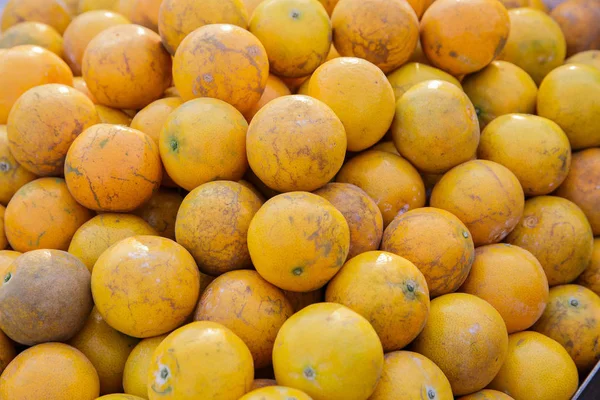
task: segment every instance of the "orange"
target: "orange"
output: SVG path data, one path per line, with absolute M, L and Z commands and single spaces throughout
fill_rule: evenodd
M 252 264 L 247 244 L 247 233 L 252 219 L 263 203 L 259 197 L 249 189 L 238 183 L 225 181 L 217 181 L 203 184 L 188 194 L 179 208 L 175 225 L 175 233 L 178 243 L 188 249 L 195 259 L 201 271 L 207 274 L 215 276 L 233 270 L 250 268 Z
M 586 287 L 591 290 L 595 293 L 600 296 L 600 238 L 595 238 L 593 248 L 592 258 L 591 262 L 581 275 L 577 279 L 576 283 Z M 1 273 L 1 266 L 0 268 Z
M 538 92 L 537 109 L 538 115 L 549 119 L 557 123 L 566 133 L 574 151 L 590 147 L 600 146 L 600 121 L 596 117 L 600 111 L 600 70 L 587 65 L 574 64 L 559 67 L 552 71 L 541 84 Z
M 600 50 L 587 50 L 589 51 L 584 51 L 576 54 L 572 56 L 565 60 L 565 64 L 585 64 L 593 67 L 600 70 Z
M 87 87 L 87 85 L 82 77 L 74 77 L 73 80 L 73 88 L 74 88 L 87 96 L 96 106 L 97 113 L 99 114 L 96 100 Z M 100 114 L 99 116 L 100 119 Z
M 578 388 L 578 375 L 576 367 L 566 350 L 557 342 L 537 332 L 521 332 L 509 335 L 508 353 L 504 364 L 488 388 L 494 389 L 508 393 L 516 399 L 561 400 L 569 400 Z
M 0 333 L 0 375 L 10 363 L 17 355 L 14 344 L 1 330 Z
M 0 86 L 2 90 L 0 94 L 0 124 L 6 124 L 10 110 L 18 98 L 25 92 L 33 87 L 49 83 L 58 83 L 71 86 L 73 82 L 73 75 L 66 63 L 56 55 L 48 50 L 38 46 L 25 45 L 16 47 L 0 52 Z
M 63 39 L 60 33 L 50 26 L 39 22 L 23 22 L 15 25 L 4 31 L 0 37 L 0 48 L 10 48 L 22 45 L 36 45 L 47 49 L 60 57 L 63 57 Z
M 422 354 L 434 362 L 444 373 L 450 382 L 454 396 L 458 396 L 471 393 L 483 388 L 490 383 L 503 364 L 507 353 L 508 337 L 505 324 L 500 314 L 487 302 L 475 296 L 462 293 L 454 293 L 442 296 L 432 300 L 429 317 L 424 329 L 412 344 L 413 351 Z
M 127 115 L 127 114 L 120 110 L 108 107 L 102 105 L 96 104 L 96 110 L 100 119 L 101 123 L 106 124 L 122 125 L 128 127 L 133 119 Z
M 320 188 L 330 181 L 340 169 L 344 160 L 347 142 L 343 125 L 333 111 L 325 103 L 307 96 L 299 95 L 281 97 L 271 101 L 256 114 L 249 126 L 246 141 L 249 165 L 261 181 L 274 190 L 282 192 L 297 191 L 310 191 Z
M 462 89 L 461 83 L 451 75 L 437 68 L 418 62 L 409 62 L 387 75 L 387 78 L 391 85 L 394 91 L 396 102 L 410 88 L 419 83 L 430 80 L 439 80 L 448 82 L 453 84 L 460 89 Z
M 128 335 L 141 338 L 151 337 L 166 333 L 180 326 L 191 314 L 199 296 L 200 280 L 197 267 L 192 257 L 183 247 L 168 239 L 154 236 L 135 236 L 124 239 L 112 246 L 100 256 L 94 267 L 92 275 L 92 292 L 97 309 L 110 326 Z
M 8 241 L 5 234 L 4 221 L 4 217 L 6 208 L 4 206 L 0 205 L 0 251 L 6 249 L 8 246 Z
M 508 9 L 527 7 L 539 10 L 539 11 L 548 12 L 548 9 L 545 4 L 543 0 L 500 0 L 503 5 Z
M 514 400 L 512 397 L 502 392 L 490 389 L 484 389 L 482 390 L 459 398 L 456 400 Z
M 6 272 L 11 265 L 13 261 L 19 257 L 22 253 L 16 251 L 10 250 L 0 250 L 0 279 L 2 279 L 6 276 Z
M 421 331 L 425 325 L 429 311 L 429 293 L 426 281 L 422 273 L 410 261 L 391 253 L 380 251 L 369 251 L 355 257 L 348 261 L 328 285 L 325 299 L 329 302 L 342 304 L 357 312 L 369 321 L 377 333 L 385 352 L 401 349 L 410 343 Z
M 69 149 L 65 162 L 65 178 L 70 191 L 78 202 L 93 210 L 100 211 L 127 212 L 135 209 L 150 199 L 154 191 L 158 190 L 162 176 L 158 148 L 151 138 L 139 131 L 118 125 L 98 124 L 88 129 L 78 136 Z
M 156 232 L 160 236 L 174 240 L 175 238 L 175 228 L 177 213 L 184 198 L 177 191 L 161 189 L 154 193 L 148 202 L 147 202 L 139 208 L 133 211 L 133 213 L 143 218 Z
M 364 58 L 381 68 L 385 74 L 399 67 L 407 61 L 416 47 L 419 36 L 419 22 L 417 16 L 408 2 L 401 0 L 343 0 L 337 4 L 331 18 L 333 30 L 333 42 L 340 55 Z
M 254 371 L 251 353 L 241 339 L 230 330 L 220 324 L 207 321 L 201 321 L 189 324 L 171 333 L 157 348 L 154 352 L 148 374 L 148 395 L 150 400 L 190 400 L 204 397 L 216 400 L 236 400 L 249 391 L 254 377 Z
M 600 50 L 600 11 L 596 0 L 568 0 L 563 2 L 553 9 L 550 16 L 557 22 L 565 36 L 567 47 L 567 55 L 571 55 L 588 50 Z
M 329 106 L 340 119 L 344 126 L 346 133 L 349 151 L 361 151 L 377 143 L 385 134 L 391 125 L 395 109 L 395 100 L 392 87 L 381 70 L 368 61 L 352 57 L 339 57 L 325 63 L 316 70 L 311 77 L 308 88 L 308 95 L 320 100 Z
M 414 50 L 409 59 L 410 62 L 414 62 L 419 63 L 425 65 L 431 66 L 431 62 L 428 60 L 423 51 L 420 39 L 417 42 L 416 48 Z M 435 0 L 430 0 L 432 5 Z
M 329 16 L 331 16 L 339 0 L 319 0 L 319 1 L 325 8 Z M 250 0 L 245 0 L 248 1 L 252 1 Z
M 279 77 L 288 87 L 292 93 L 297 93 L 297 92 L 299 88 L 304 82 L 310 78 L 310 76 L 307 76 L 303 77 L 293 78 Z
M 600 339 L 600 297 L 590 290 L 582 286 L 576 285 L 562 285 L 554 287 L 550 291 L 548 305 L 543 314 L 532 329 L 545 335 L 555 340 L 565 348 L 581 372 L 585 373 L 591 370 L 600 359 L 600 349 L 597 344 Z
M 417 353 L 406 351 L 397 351 L 385 354 L 385 361 L 382 376 L 373 394 L 368 400 L 383 400 L 403 398 L 410 399 L 453 400 L 452 390 L 449 381 L 439 367 L 427 358 Z
M 78 350 L 70 346 L 60 343 L 45 343 L 30 348 L 24 351 L 15 358 L 5 370 L 0 379 L 0 397 L 4 399 L 35 400 L 39 399 L 50 400 L 95 400 L 99 395 L 99 381 L 98 376 L 91 362 Z
M 277 382 L 273 379 L 254 379 L 251 389 L 251 391 L 252 391 L 266 387 L 273 386 L 277 386 Z
M 510 24 L 508 13 L 502 4 L 495 0 L 436 0 L 427 10 L 422 18 L 420 28 L 421 33 L 420 38 L 423 51 L 433 65 L 455 76 L 474 72 L 480 70 L 494 60 L 502 50 L 509 36 Z
M 79 0 L 78 13 L 80 14 L 91 11 L 98 10 L 112 10 L 117 11 L 119 10 L 120 2 L 122 0 Z M 124 2 L 127 0 L 123 0 Z
M 64 33 L 64 45 L 65 59 L 73 71 L 77 75 L 81 75 L 83 58 L 85 50 L 88 45 L 100 32 L 117 25 L 130 24 L 129 20 L 120 14 L 111 11 L 103 10 L 95 10 L 86 12 L 74 18 L 67 28 Z
M 163 98 L 168 97 L 180 97 L 177 88 L 173 86 L 172 86 L 165 90 L 165 91 L 163 95 Z
M 370 250 L 378 250 L 383 233 L 383 219 L 380 211 L 375 202 L 369 197 L 367 193 L 355 185 L 344 183 L 330 183 L 322 188 L 314 192 L 328 201 L 342 213 L 350 229 L 350 247 L 348 255 L 348 259 Z
M 382 372 L 384 362 L 382 346 L 375 331 L 365 318 L 345 306 L 333 303 L 321 303 L 309 306 L 295 314 L 284 323 L 277 336 L 273 353 L 273 361 L 275 374 L 278 384 L 296 388 L 303 391 L 315 400 L 352 400 L 367 399 L 373 392 Z
M 131 18 L 133 23 L 136 24 L 141 25 L 158 33 L 158 27 L 159 11 L 162 1 L 163 0 L 133 0 Z
M 147 378 L 149 369 L 154 351 L 167 335 L 163 335 L 141 340 L 133 349 L 129 354 L 126 361 L 123 372 L 123 386 L 126 393 L 144 398 L 148 398 Z
M 0 30 L 4 32 L 11 27 L 19 23 L 26 21 L 31 21 L 44 23 L 52 27 L 60 34 L 62 34 L 71 21 L 71 15 L 69 10 L 63 1 L 59 0 L 10 0 L 6 2 L 1 18 L 1 23 Z
M 253 187 L 263 198 L 268 199 L 280 194 L 280 192 L 274 190 L 265 185 L 265 183 L 260 180 L 249 167 L 244 176 L 244 177 Z M 239 183 L 242 184 L 243 180 L 240 180 Z
M 479 127 L 476 111 L 468 97 L 461 89 L 450 83 L 436 80 L 418 83 L 407 90 L 401 98 L 397 101 L 394 121 L 392 127 L 393 140 L 400 154 L 413 164 L 418 170 L 428 173 L 443 173 L 455 166 L 471 159 L 476 151 L 480 136 Z
M 0 204 L 6 205 L 11 199 L 18 189 L 27 183 L 35 179 L 35 175 L 20 165 L 11 153 L 9 146 L 7 134 L 7 130 L 5 125 L 0 125 Z
M 540 262 L 546 273 L 549 285 L 553 286 L 571 282 L 577 278 L 590 263 L 593 249 L 593 237 L 591 228 L 580 208 L 568 200 L 552 196 L 540 196 L 527 200 L 522 218 L 514 229 L 506 239 L 508 243 L 524 248 L 533 254 Z
M 288 400 L 292 399 L 297 400 L 312 400 L 312 398 L 303 392 L 297 389 L 280 386 L 272 386 L 251 391 L 239 399 L 242 400 Z
M 195 30 L 182 41 L 174 58 L 173 69 L 173 77 L 174 83 L 180 95 L 185 101 L 200 97 L 211 97 L 222 100 L 232 105 L 243 113 L 248 112 L 259 100 L 266 86 L 269 74 L 269 67 L 267 54 L 263 46 L 257 38 L 244 29 L 233 25 L 221 24 L 213 24 Z
M 82 74 L 90 91 L 100 104 L 114 108 L 141 109 L 153 101 L 159 99 L 171 83 L 171 58 L 162 45 L 159 35 L 146 28 L 131 24 L 113 26 L 103 30 L 94 37 L 86 47 L 82 62 Z
M 32 88 L 24 93 L 14 104 L 8 118 L 7 127 L 8 142 L 12 155 L 22 166 L 38 176 L 59 176 L 63 173 L 66 154 L 76 137 L 87 128 L 100 122 L 93 103 L 88 97 L 79 91 L 69 86 L 56 84 L 48 84 Z
M 266 86 L 259 101 L 248 111 L 244 115 L 248 122 L 250 122 L 258 111 L 273 99 L 291 94 L 291 91 L 289 89 L 281 79 L 274 75 L 270 74 L 268 77 Z
M 425 190 L 423 182 L 415 168 L 403 158 L 391 153 L 373 150 L 364 152 L 348 161 L 342 168 L 336 178 L 338 182 L 354 184 L 364 190 L 377 204 L 382 214 L 385 228 L 398 214 L 416 208 L 423 207 L 425 203 Z
M 67 250 L 72 237 L 80 226 L 92 217 L 92 213 L 78 203 L 69 192 L 64 180 L 57 178 L 41 178 L 24 185 L 17 191 L 6 208 L 5 219 L 5 232 L 10 244 L 13 249 L 22 252 L 38 249 L 52 249 Z
M 145 398 L 140 397 L 127 394 L 115 393 L 111 394 L 100 397 L 96 400 L 144 400 Z
M 94 366 L 98 374 L 100 381 L 100 393 L 103 394 L 120 392 L 123 388 L 123 371 L 128 355 L 136 344 L 137 340 L 121 333 L 110 327 L 103 319 L 95 307 L 82 330 L 69 341 L 70 345 L 76 348 L 84 354 L 91 362 Z
M 566 49 L 565 39 L 559 25 L 549 16 L 545 12 L 530 8 L 517 8 L 508 11 L 510 19 L 510 33 L 499 59 L 513 63 L 528 73 L 538 86 L 547 74 L 565 61 Z
M 570 144 L 568 138 L 562 129 L 551 120 L 533 115 L 519 114 L 506 114 L 495 119 L 483 130 L 478 151 L 479 158 L 496 162 L 506 167 L 516 175 L 526 196 L 532 196 L 548 194 L 556 189 L 566 179 L 571 163 L 571 157 Z
M 472 238 L 466 226 L 454 215 L 444 210 L 429 207 L 409 211 L 395 218 L 388 226 L 385 231 L 381 249 L 401 256 L 414 263 L 424 275 L 431 297 L 435 297 L 456 291 L 467 277 L 474 259 L 474 247 Z
M 303 309 L 312 304 L 324 302 L 325 300 L 325 287 L 317 290 L 308 292 L 296 292 L 284 290 L 284 294 L 289 301 L 293 308 L 294 312 L 297 312 Z

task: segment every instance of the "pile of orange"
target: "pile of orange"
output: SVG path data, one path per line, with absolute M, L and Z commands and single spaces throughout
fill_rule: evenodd
M 0 400 L 455 400 L 569 400 L 600 357 L 600 0 L 7 0 L 0 18 Z

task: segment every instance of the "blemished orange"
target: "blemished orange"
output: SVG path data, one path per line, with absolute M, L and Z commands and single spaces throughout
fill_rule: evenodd
M 582 286 L 572 284 L 553 287 L 550 291 L 548 305 L 541 317 L 531 329 L 539 332 L 555 340 L 565 348 L 582 374 L 589 372 L 600 359 L 600 348 L 596 345 L 600 339 L 600 297 L 590 290 Z
M 128 19 L 117 13 L 105 10 L 97 10 L 84 13 L 75 17 L 64 33 L 64 49 L 65 59 L 75 75 L 81 75 L 83 58 L 85 50 L 90 41 L 101 32 L 111 27 L 131 23 Z
M 544 270 L 538 260 L 529 252 L 519 247 L 506 244 L 494 244 L 478 247 L 475 252 L 475 259 L 468 277 L 459 290 L 479 297 L 491 304 L 501 315 L 506 325 L 508 334 L 529 329 L 542 314 L 548 302 L 548 283 Z
M 15 102 L 10 112 L 7 124 L 7 135 L 9 147 L 13 156 L 22 166 L 38 176 L 59 176 L 63 173 L 66 154 L 74 140 L 87 128 L 100 122 L 94 105 L 90 99 L 79 91 L 69 86 L 57 84 L 46 84 L 28 90 Z
M 17 191 L 7 206 L 5 216 L 5 232 L 11 246 L 15 250 L 23 252 L 39 249 L 52 249 L 67 250 L 70 242 L 77 229 L 93 216 L 92 212 L 80 205 L 70 193 L 64 180 L 59 178 L 40 178 L 24 185 Z
M 382 347 L 376 332 L 365 318 L 343 305 L 332 303 L 321 303 L 311 305 L 295 314 L 284 323 L 277 336 L 273 353 L 273 363 L 277 384 L 296 388 L 303 391 L 315 400 L 358 400 L 367 399 L 373 392 L 382 373 L 384 361 Z
M 159 13 L 162 0 L 133 0 L 132 11 L 130 16 L 134 24 L 141 25 L 158 33 L 158 25 Z
M 20 165 L 11 153 L 8 142 L 6 125 L 0 125 L 0 204 L 7 205 L 17 190 L 27 183 L 37 178 L 35 175 Z
M 416 399 L 453 400 L 452 388 L 448 380 L 439 367 L 423 355 L 409 351 L 398 351 L 386 353 L 382 376 L 369 400 L 385 400 L 401 398 Z
M 577 278 L 576 283 L 580 285 L 584 286 L 591 290 L 599 296 L 600 296 L 600 238 L 596 238 L 594 241 L 592 259 L 590 263 L 581 275 Z M 0 277 L 2 271 L 0 266 Z
M 348 161 L 342 168 L 336 178 L 337 182 L 354 184 L 364 190 L 377 204 L 382 214 L 385 227 L 399 214 L 415 208 L 423 207 L 425 203 L 425 188 L 422 180 L 416 169 L 407 161 L 401 157 L 391 153 L 375 150 L 371 150 L 362 153 Z
M 456 216 L 444 210 L 428 207 L 412 210 L 395 218 L 388 226 L 384 233 L 381 249 L 401 256 L 415 264 L 423 274 L 427 282 L 431 298 L 456 291 L 469 275 L 474 258 L 474 247 L 473 240 L 466 226 Z
M 329 283 L 326 292 L 325 301 L 342 304 L 360 314 L 370 322 L 378 335 L 385 352 L 400 350 L 414 340 L 424 327 L 429 313 L 429 293 L 425 278 L 416 266 L 406 259 L 394 254 L 382 251 L 368 251 L 349 260 Z
M 460 89 L 462 89 L 461 83 L 456 78 L 444 71 L 434 67 L 418 62 L 409 62 L 387 75 L 387 78 L 393 88 L 396 101 L 399 100 L 406 91 L 415 85 L 422 82 L 430 80 L 439 80 L 448 82 L 453 84 Z
M 298 400 L 312 400 L 312 398 L 305 393 L 297 389 L 280 386 L 271 386 L 262 388 L 249 392 L 238 400 L 287 400 L 291 399 Z
M 419 22 L 416 14 L 407 1 L 399 0 L 343 0 L 338 3 L 331 17 L 333 32 L 333 42 L 340 55 L 364 58 L 379 67 L 385 73 L 395 70 L 408 60 L 416 47 L 419 37 Z
M 506 167 L 516 175 L 526 196 L 545 195 L 555 190 L 566 179 L 571 163 L 571 150 L 568 138 L 562 129 L 551 120 L 533 115 L 521 114 L 506 114 L 493 120 L 482 132 L 478 153 L 478 158 L 496 162 Z
M 500 0 L 501 3 L 508 9 L 527 7 L 539 10 L 539 11 L 548 12 L 548 9 L 545 4 L 543 0 Z
M 352 57 L 338 57 L 323 64 L 312 74 L 308 87 L 308 95 L 320 100 L 329 106 L 340 119 L 344 126 L 347 138 L 347 149 L 354 152 L 361 151 L 374 145 L 383 137 L 388 130 L 394 117 L 395 105 L 395 99 L 393 89 L 383 73 L 377 66 L 363 59 Z
M 573 55 L 566 60 L 565 59 L 565 64 L 583 64 L 588 65 L 600 70 L 600 50 L 587 50 L 589 51 L 584 51 Z
M 171 83 L 171 71 L 172 59 L 162 45 L 160 38 L 155 32 L 141 26 L 132 24 L 124 24 L 111 27 L 103 30 L 90 41 L 85 50 L 82 62 L 82 75 L 85 80 L 90 91 L 100 104 L 118 109 L 141 109 L 153 101 L 159 99 Z
M 250 390 L 254 377 L 252 355 L 244 342 L 229 329 L 220 324 L 208 321 L 201 321 L 188 324 L 168 335 L 155 350 L 148 373 L 148 400 L 192 400 L 204 397 L 216 400 L 237 400 Z
M 258 112 L 249 125 L 246 140 L 246 145 L 249 165 L 258 178 L 268 186 L 278 192 L 303 191 L 313 191 L 323 186 L 332 180 L 343 164 L 347 143 L 344 126 L 332 109 L 319 100 L 303 95 L 292 95 L 274 99 Z
M 508 393 L 516 399 L 559 400 L 569 400 L 578 388 L 578 374 L 576 366 L 565 349 L 556 341 L 536 332 L 525 331 L 510 335 L 506 360 L 499 372 L 489 386 L 489 388 Z
M 120 125 L 127 127 L 131 124 L 132 118 L 121 110 L 97 104 L 96 103 L 96 110 L 100 119 L 101 123 L 105 124 Z
M 494 60 L 503 49 L 509 36 L 510 24 L 509 16 L 504 6 L 498 0 L 436 0 L 427 10 L 422 18 L 420 26 L 420 38 L 423 51 L 428 59 L 437 67 L 455 76 L 471 73 L 480 70 Z
M 156 232 L 160 236 L 175 240 L 175 227 L 177 214 L 184 197 L 178 192 L 174 190 L 165 189 L 161 189 L 154 193 L 148 202 L 132 212 L 144 219 Z
M 571 282 L 577 278 L 590 263 L 593 249 L 593 235 L 590 225 L 581 209 L 570 201 L 559 197 L 549 196 L 539 196 L 527 199 L 523 215 L 516 227 L 505 240 L 509 243 L 524 248 L 533 254 L 540 262 L 546 273 L 549 285 L 553 286 Z
M 10 48 L 22 45 L 33 45 L 42 47 L 63 58 L 63 37 L 55 29 L 48 25 L 37 22 L 21 22 L 4 31 L 0 37 L 0 48 Z
M 44 23 L 55 29 L 59 34 L 63 33 L 71 21 L 71 13 L 63 1 L 59 0 L 10 0 L 6 2 L 1 18 L 0 31 L 4 32 L 11 27 L 24 21 L 32 21 Z
M 85 81 L 82 77 L 78 76 L 80 77 L 74 77 L 73 80 L 73 88 L 79 91 L 84 94 L 85 94 L 96 106 L 97 102 L 95 98 L 91 93 L 87 87 L 87 85 Z M 98 113 L 98 109 L 96 109 L 97 111 Z
M 181 97 L 186 101 L 199 97 L 211 97 L 222 100 L 232 105 L 243 113 L 248 112 L 259 100 L 266 86 L 269 74 L 269 63 L 267 54 L 264 47 L 257 38 L 245 29 L 233 25 L 223 24 L 213 24 L 199 28 L 188 35 L 182 42 L 175 55 L 173 63 L 173 81 Z
M 499 391 L 491 389 L 484 389 L 477 392 L 458 398 L 457 400 L 515 400 L 511 396 Z
M 502 366 L 507 355 L 508 336 L 505 324 L 500 314 L 487 302 L 473 295 L 461 293 L 452 293 L 437 298 L 431 301 L 430 314 L 426 325 L 421 333 L 411 345 L 412 350 L 425 356 L 434 362 L 444 373 L 450 382 L 454 396 L 458 396 L 471 393 L 485 388 L 492 380 Z
M 0 375 L 10 363 L 17 355 L 15 347 L 13 342 L 0 330 Z
M 276 98 L 292 94 L 290 90 L 281 79 L 274 75 L 270 74 L 268 78 L 267 83 L 261 97 L 257 103 L 248 111 L 244 115 L 248 122 L 252 120 L 255 114 L 270 101 Z
M 78 350 L 63 343 L 44 343 L 30 348 L 19 354 L 8 366 L 0 378 L 0 397 L 4 399 L 35 400 L 39 399 L 52 400 L 95 400 L 99 395 L 99 378 L 91 362 Z
M 595 49 L 596 50 L 600 49 L 600 10 L 595 0 L 568 0 L 562 2 L 551 11 L 550 16 L 557 22 L 565 36 L 567 47 L 567 57 L 583 51 Z
M 396 104 L 395 115 L 391 130 L 394 143 L 400 154 L 409 161 L 420 171 L 428 173 L 443 173 L 456 166 L 471 159 L 475 153 L 480 139 L 479 124 L 475 108 L 465 93 L 453 84 L 442 81 L 435 80 L 418 83 L 406 91 Z
M 132 350 L 127 358 L 123 372 L 123 382 L 124 392 L 128 394 L 138 396 L 146 399 L 148 396 L 147 379 L 153 353 L 158 346 L 168 335 L 163 335 L 141 340 Z

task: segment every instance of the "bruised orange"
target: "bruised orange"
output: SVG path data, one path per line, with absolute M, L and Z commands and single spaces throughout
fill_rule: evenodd
M 22 45 L 33 45 L 42 47 L 63 58 L 63 39 L 60 33 L 50 26 L 43 23 L 35 22 L 21 22 L 11 27 L 2 33 L 0 37 L 0 48 L 10 48 Z
M 387 75 L 387 78 L 391 85 L 394 91 L 396 101 L 399 100 L 406 91 L 415 85 L 422 82 L 430 80 L 439 80 L 451 83 L 461 89 L 462 87 L 460 82 L 451 75 L 437 68 L 418 62 L 409 62 L 397 69 Z
M 167 334 L 141 340 L 130 352 L 125 364 L 123 372 L 123 382 L 124 392 L 128 394 L 138 396 L 144 398 L 148 398 L 147 379 L 153 353 L 160 343 L 165 339 Z
M 600 10 L 596 0 L 568 0 L 562 2 L 551 11 L 550 16 L 557 22 L 565 36 L 567 47 L 567 55 L 570 56 L 583 51 L 596 49 L 600 50 Z
M 6 126 L 4 125 L 0 125 L 0 204 L 7 205 L 17 190 L 27 183 L 35 179 L 35 175 L 20 165 L 11 153 L 8 142 Z
M 297 389 L 280 386 L 271 386 L 251 391 L 242 397 L 238 400 L 287 400 L 291 399 L 298 400 L 312 400 L 312 398 L 303 392 Z
M 281 79 L 274 75 L 270 74 L 267 81 L 265 88 L 258 102 L 248 111 L 244 115 L 248 122 L 250 122 L 256 113 L 269 102 L 273 99 L 291 94 L 290 90 Z
M 591 290 L 595 293 L 600 296 L 600 238 L 596 238 L 594 241 L 592 259 L 589 265 L 579 277 L 576 281 L 577 284 L 584 286 Z M 0 271 L 1 273 L 1 266 Z
M 160 236 L 175 240 L 175 226 L 177 214 L 181 204 L 184 198 L 177 191 L 165 189 L 161 189 L 154 193 L 148 202 L 132 212 L 144 219 L 156 232 Z
M 4 32 L 9 28 L 24 21 L 31 21 L 45 23 L 58 31 L 58 33 L 62 34 L 71 21 L 71 14 L 64 1 L 58 0 L 8 0 L 5 4 L 1 19 L 0 30 Z

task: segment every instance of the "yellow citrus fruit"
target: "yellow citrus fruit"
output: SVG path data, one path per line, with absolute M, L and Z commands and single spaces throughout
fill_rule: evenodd
M 148 389 L 147 384 L 148 372 L 154 351 L 158 346 L 167 336 L 166 334 L 160 336 L 144 339 L 137 344 L 129 354 L 126 361 L 123 372 L 123 385 L 125 393 L 137 396 L 144 398 L 148 398 Z
M 175 227 L 177 214 L 184 197 L 176 191 L 164 189 L 160 189 L 159 191 L 155 192 L 149 201 L 133 212 L 142 218 L 161 236 L 170 239 L 175 240 Z
M 6 249 L 8 246 L 8 240 L 5 233 L 4 222 L 5 210 L 7 209 L 2 205 L 0 205 L 0 251 Z
M 133 119 L 127 115 L 127 114 L 120 110 L 98 104 L 96 104 L 96 110 L 101 122 L 105 124 L 124 125 L 122 126 L 128 127 Z
M 591 262 L 581 275 L 580 274 L 576 282 L 576 283 L 586 287 L 591 290 L 595 293 L 600 296 L 600 238 L 595 238 L 593 248 L 592 258 Z
M 584 51 L 573 55 L 566 60 L 565 59 L 565 64 L 583 64 L 588 65 L 600 70 L 600 50 L 587 50 L 589 51 Z
M 269 74 L 268 80 L 264 90 L 261 97 L 257 103 L 248 111 L 244 115 L 248 122 L 250 122 L 259 110 L 272 100 L 279 97 L 286 96 L 291 94 L 290 90 L 281 79 L 274 75 Z
M 456 78 L 442 70 L 419 62 L 408 62 L 399 68 L 388 74 L 387 78 L 393 88 L 396 101 L 400 99 L 405 92 L 413 86 L 419 83 L 430 80 L 439 80 L 449 82 L 462 89 L 461 83 Z
M 10 339 L 0 330 L 0 375 L 17 355 L 16 350 L 14 344 L 11 339 Z
M 1 19 L 0 30 L 4 32 L 9 28 L 24 21 L 32 21 L 44 23 L 52 27 L 62 34 L 71 21 L 71 16 L 70 11 L 64 2 L 60 0 L 8 0 L 5 4 Z
M 21 22 L 4 31 L 0 37 L 0 48 L 10 48 L 22 45 L 33 45 L 42 47 L 63 58 L 63 39 L 60 33 L 50 26 L 43 23 L 35 22 Z
M 303 392 L 297 389 L 280 386 L 270 386 L 251 391 L 242 397 L 238 400 L 288 400 L 292 399 L 297 400 L 312 400 L 312 398 Z
M 459 398 L 456 400 L 515 400 L 510 396 L 500 391 L 489 389 L 484 389 L 482 390 Z
M 0 125 L 0 204 L 7 205 L 13 196 L 22 186 L 36 178 L 36 176 L 28 170 L 21 166 L 11 153 L 8 141 L 6 125 Z

